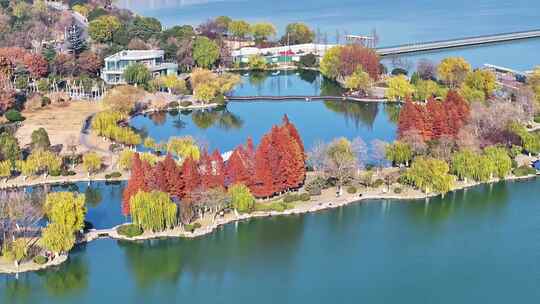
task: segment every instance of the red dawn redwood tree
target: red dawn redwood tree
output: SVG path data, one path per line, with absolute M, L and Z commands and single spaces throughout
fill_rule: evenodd
M 211 187 L 215 188 L 216 187 L 224 187 L 225 183 L 225 168 L 224 161 L 219 150 L 215 149 L 211 157 L 212 165 L 212 178 Z
M 252 171 L 250 167 L 251 161 L 247 157 L 248 155 L 243 146 L 238 146 L 233 152 L 228 160 L 226 164 L 225 182 L 227 186 L 238 183 L 241 183 L 247 186 L 251 185 L 252 179 Z
M 138 153 L 135 153 L 133 157 L 132 164 L 131 175 L 126 187 L 123 193 L 122 208 L 122 212 L 124 216 L 128 216 L 130 213 L 130 198 L 140 191 L 146 191 L 148 190 L 146 186 L 144 173 L 142 167 L 143 166 Z
M 276 191 L 273 170 L 271 165 L 273 154 L 275 155 L 270 134 L 266 134 L 262 139 L 256 151 L 255 158 L 255 173 L 254 182 L 250 189 L 253 194 L 257 197 L 271 197 Z
M 26 67 L 32 78 L 37 79 L 38 79 L 46 75 L 48 71 L 48 62 L 44 59 L 42 55 L 38 54 L 29 54 L 31 53 L 24 55 L 23 62 Z
M 152 175 L 151 185 L 150 187 L 154 190 L 156 190 L 162 192 L 168 192 L 168 185 L 167 176 L 166 174 L 164 162 L 159 162 L 151 169 Z
M 173 157 L 169 153 L 163 161 L 162 161 L 164 169 L 164 174 L 167 184 L 167 191 L 170 195 L 175 197 L 180 198 L 184 188 L 183 183 L 182 175 L 179 167 Z
M 189 200 L 191 193 L 201 187 L 201 178 L 198 169 L 197 162 L 190 157 L 186 158 L 182 165 L 182 174 L 184 187 L 181 199 L 185 200 Z
M 201 180 L 201 187 L 203 190 L 207 190 L 211 188 L 212 188 L 213 176 L 212 160 L 206 149 L 202 152 L 202 153 L 198 163 L 198 169 L 200 174 Z

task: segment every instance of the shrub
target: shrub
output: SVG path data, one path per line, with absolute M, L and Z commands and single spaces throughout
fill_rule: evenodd
M 353 186 L 349 186 L 347 189 L 347 192 L 350 194 L 355 194 L 357 192 L 357 188 Z
M 192 102 L 188 101 L 183 101 L 179 104 L 183 107 L 188 107 L 192 105 Z
M 184 227 L 186 231 L 190 231 L 192 232 L 199 228 L 201 228 L 201 224 L 197 222 L 196 223 L 190 224 L 188 224 L 184 225 Z
M 291 204 L 288 204 L 284 202 L 272 202 L 274 203 L 267 204 L 263 203 L 259 203 L 255 204 L 254 211 L 271 211 L 282 212 L 293 207 Z
M 119 172 L 113 172 L 109 174 L 106 174 L 105 177 L 107 179 L 119 178 L 123 175 Z
M 299 200 L 299 199 L 298 195 L 294 194 L 288 194 L 283 198 L 283 202 L 288 203 L 294 202 Z
M 376 188 L 377 188 L 383 185 L 384 184 L 384 180 L 380 179 L 378 179 L 373 183 L 373 187 Z
M 318 196 L 322 194 L 322 193 L 321 189 L 317 187 L 313 187 L 308 190 L 308 194 L 311 196 Z
M 514 174 L 519 177 L 524 176 L 536 174 L 536 170 L 530 166 L 524 165 L 514 170 Z
M 540 115 L 536 115 L 534 118 L 534 122 L 536 123 L 540 123 Z
M 143 233 L 143 229 L 138 226 L 139 225 L 131 224 L 126 224 L 128 225 L 124 225 L 120 226 L 117 230 L 117 233 L 123 236 L 129 237 L 130 238 L 141 235 Z
M 180 104 L 176 101 L 172 101 L 174 102 L 170 102 L 168 106 L 170 108 L 177 108 L 179 105 Z
M 225 104 L 225 99 L 224 95 L 220 94 L 218 95 L 214 98 L 213 102 L 221 105 Z
M 395 189 L 393 190 L 395 194 L 399 194 L 402 193 L 402 188 L 396 187 L 397 188 L 393 188 Z
M 33 258 L 33 262 L 39 265 L 45 265 L 43 264 L 47 263 L 48 259 L 44 256 L 38 255 Z
M 394 68 L 391 73 L 392 75 L 396 76 L 401 75 L 405 75 L 405 77 L 408 73 L 408 71 L 402 68 Z
M 311 195 L 308 193 L 303 193 L 299 195 L 299 200 L 302 201 L 309 201 L 311 199 Z
M 19 111 L 13 109 L 11 110 L 10 110 L 5 113 L 5 117 L 8 121 L 13 122 L 17 122 L 24 121 L 25 119 L 21 114 Z

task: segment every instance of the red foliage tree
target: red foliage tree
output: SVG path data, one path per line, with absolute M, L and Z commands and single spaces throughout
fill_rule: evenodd
M 176 162 L 169 153 L 163 161 L 164 171 L 165 178 L 167 182 L 167 192 L 172 196 L 180 198 L 184 190 L 184 185 L 181 171 L 179 167 Z
M 250 186 L 252 182 L 252 172 L 254 171 L 252 167 L 252 160 L 249 159 L 248 154 L 245 150 L 243 146 L 238 146 L 233 152 L 229 158 L 226 164 L 225 169 L 225 182 L 226 186 L 233 185 L 231 184 L 241 183 L 247 186 Z
M 151 186 L 152 190 L 156 190 L 162 192 L 168 192 L 169 189 L 168 184 L 166 169 L 164 162 L 158 162 L 151 170 L 151 183 L 150 188 Z
M 213 172 L 212 177 L 211 187 L 224 187 L 225 183 L 225 168 L 224 161 L 219 150 L 214 150 L 214 151 L 211 157 L 212 163 L 212 168 Z
M 126 187 L 123 193 L 122 208 L 122 212 L 124 216 L 128 216 L 130 213 L 130 200 L 133 195 L 140 191 L 148 191 L 145 181 L 145 175 L 143 171 L 143 165 L 141 161 L 138 153 L 135 153 L 133 157 L 132 164 L 131 175 Z
M 360 45 L 348 45 L 343 47 L 340 53 L 340 63 L 338 69 L 342 77 L 350 76 L 352 74 L 360 67 L 369 74 L 372 79 L 377 80 L 380 74 L 380 62 L 379 57 L 374 50 L 364 47 Z
M 204 191 L 205 190 L 212 188 L 213 178 L 213 169 L 212 160 L 206 149 L 205 149 L 202 154 L 199 160 L 198 167 L 201 179 L 201 187 Z
M 470 115 L 470 108 L 466 101 L 455 91 L 450 91 L 443 103 L 432 98 L 424 105 L 407 100 L 400 113 L 398 127 L 398 134 L 400 138 L 409 131 L 414 130 L 418 131 L 424 140 L 438 139 L 444 136 L 446 137 L 455 138 L 461 129 L 465 124 Z
M 197 162 L 190 157 L 186 158 L 182 165 L 182 174 L 184 186 L 183 191 L 181 198 L 188 201 L 190 200 L 190 197 L 193 192 L 201 187 L 201 177 L 198 170 Z
M 13 90 L 9 89 L 0 88 L 0 114 L 3 113 L 11 108 L 15 105 L 15 93 Z
M 262 138 L 255 155 L 255 171 L 254 182 L 250 188 L 251 192 L 257 197 L 270 197 L 276 192 L 275 183 L 272 165 L 271 166 L 272 159 L 276 154 L 275 150 L 272 146 L 272 139 L 269 133 Z
M 103 64 L 101 58 L 95 53 L 91 51 L 85 51 L 79 55 L 79 57 L 77 61 L 79 67 L 81 71 L 81 73 L 85 73 L 89 75 L 97 75 Z
M 48 62 L 44 59 L 42 55 L 38 54 L 26 54 L 23 59 L 23 62 L 31 76 L 32 77 L 36 79 L 40 78 L 46 75 L 47 75 L 48 69 Z

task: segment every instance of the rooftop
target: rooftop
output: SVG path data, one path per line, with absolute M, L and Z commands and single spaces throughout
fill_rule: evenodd
M 105 60 L 120 60 L 118 59 L 127 60 L 137 60 L 150 59 L 164 56 L 164 51 L 162 50 L 124 50 L 112 55 L 105 58 Z

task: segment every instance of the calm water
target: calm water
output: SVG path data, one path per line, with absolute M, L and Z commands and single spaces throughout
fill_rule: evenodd
M 317 214 L 256 220 L 228 225 L 211 235 L 195 240 L 157 240 L 138 243 L 124 243 L 111 240 L 98 240 L 75 250 L 67 263 L 53 270 L 21 275 L 18 281 L 6 276 L 0 276 L 0 303 L 7 303 L 311 303 L 537 303 L 540 299 L 540 246 L 540 205 L 535 191 L 540 185 L 540 179 L 528 181 L 488 185 L 430 200 L 429 205 L 422 201 L 401 202 L 371 201 Z
M 368 34 L 375 28 L 380 37 L 380 46 L 384 46 L 422 41 L 427 41 L 540 28 L 540 2 L 527 0 L 486 0 L 472 1 L 466 0 L 444 1 L 418 0 L 411 1 L 389 0 L 384 1 L 366 0 L 301 0 L 297 1 L 279 0 L 274 1 L 256 0 L 241 1 L 231 0 L 118 0 L 119 5 L 132 9 L 142 14 L 159 18 L 165 25 L 170 26 L 177 24 L 198 24 L 212 17 L 223 15 L 245 19 L 251 22 L 264 21 L 274 22 L 282 33 L 286 23 L 298 21 L 305 22 L 321 32 L 321 38 L 326 34 L 328 43 L 335 43 L 336 31 L 341 37 L 345 34 Z M 518 69 L 527 70 L 539 63 L 537 55 L 540 45 L 540 40 L 530 40 L 525 42 L 467 49 L 449 52 L 443 55 L 435 54 L 424 54 L 420 56 L 436 59 L 452 54 L 463 56 L 476 66 L 488 63 L 503 65 Z
M 374 139 L 390 141 L 396 137 L 396 121 L 399 114 L 399 106 L 382 104 L 335 101 L 299 101 L 277 102 L 266 101 L 249 103 L 243 102 L 231 102 L 224 108 L 203 111 L 162 113 L 134 117 L 130 124 L 158 141 L 166 141 L 173 136 L 191 135 L 212 149 L 217 148 L 224 152 L 232 150 L 238 145 L 244 143 L 250 135 L 257 143 L 263 135 L 271 129 L 272 125 L 281 123 L 283 115 L 287 114 L 292 122 L 296 125 L 308 149 L 319 140 L 328 141 L 341 136 L 352 138 L 361 137 L 367 144 Z M 242 83 L 233 91 L 234 96 L 273 95 L 336 95 L 338 90 L 331 82 L 325 81 L 317 74 L 303 74 L 282 71 L 279 75 L 243 76 Z

